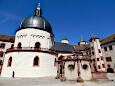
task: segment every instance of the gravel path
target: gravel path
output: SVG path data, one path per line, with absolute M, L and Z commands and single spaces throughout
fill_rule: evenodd
M 46 77 L 48 78 L 13 78 L 15 79 L 11 78 L 1 78 L 0 76 L 0 86 L 115 86 L 115 81 L 105 81 L 91 82 L 78 83 L 74 81 L 70 81 L 60 82 L 62 81 L 49 77 L 51 78 Z

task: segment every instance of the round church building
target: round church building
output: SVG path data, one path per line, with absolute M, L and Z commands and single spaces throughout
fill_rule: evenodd
M 50 25 L 48 21 L 43 17 L 42 16 L 42 11 L 40 7 L 36 7 L 38 8 L 35 11 L 35 15 L 30 17 L 25 18 L 22 22 L 19 29 L 17 30 L 15 38 L 15 42 L 14 45 L 10 46 L 12 47 L 6 51 L 4 59 L 4 63 L 3 64 L 1 76 L 4 77 L 47 77 L 52 76 L 52 77 L 57 75 L 57 68 L 55 64 L 56 54 L 54 51 L 50 50 L 54 43 L 54 37 L 51 26 Z

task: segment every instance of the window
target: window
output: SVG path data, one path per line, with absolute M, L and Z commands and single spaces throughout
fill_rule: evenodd
M 107 51 L 107 47 L 104 47 L 104 51 Z
M 36 56 L 33 61 L 33 66 L 39 66 L 39 58 L 40 57 Z
M 105 66 L 106 65 L 102 64 L 102 67 L 105 68 Z
M 55 57 L 54 66 L 56 66 L 56 59 Z
M 106 62 L 111 62 L 112 61 L 111 57 L 106 57 Z
M 12 58 L 11 56 L 8 60 L 8 65 L 6 66 L 11 67 L 12 63 Z
M 17 47 L 19 48 L 23 48 L 21 46 L 21 43 L 19 42 Z
M 0 46 L 0 48 L 5 48 L 5 43 L 1 43 Z
M 103 57 L 101 57 L 101 60 L 103 60 Z
M 3 53 L 4 52 L 0 51 L 0 57 L 3 57 Z
M 98 65 L 98 69 L 100 69 L 100 65 Z
M 93 47 L 90 48 L 93 50 Z
M 112 46 L 109 46 L 109 50 L 113 50 Z
M 107 65 L 109 69 L 111 66 L 110 64 Z
M 3 65 L 3 61 L 1 59 L 0 61 L 0 65 Z
M 14 45 L 13 43 L 11 46 L 11 49 L 13 49 Z
M 40 48 L 40 43 L 38 42 L 35 43 L 35 48 Z
M 94 55 L 94 52 L 92 52 L 92 55 Z
M 99 58 L 97 58 L 97 61 L 99 61 Z
M 94 70 L 97 71 L 97 69 L 95 65 L 96 64 L 93 64 Z
M 98 49 L 98 52 L 101 53 L 101 51 L 102 50 Z

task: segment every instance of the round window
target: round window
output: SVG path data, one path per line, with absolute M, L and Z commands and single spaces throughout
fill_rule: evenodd
M 88 67 L 87 63 L 86 65 L 85 63 L 82 67 L 84 67 L 82 68 L 86 70 Z

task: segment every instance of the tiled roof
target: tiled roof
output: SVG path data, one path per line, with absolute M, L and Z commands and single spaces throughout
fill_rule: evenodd
M 91 48 L 90 47 L 90 45 L 88 44 L 83 44 L 81 45 L 74 45 L 74 48 L 78 50 L 83 50 Z
M 106 38 L 100 40 L 101 44 L 104 44 L 115 41 L 115 34 L 111 34 L 113 35 L 109 36 Z
M 98 39 L 96 36 L 92 35 L 89 41 L 91 42 L 93 39 Z
M 15 40 L 15 36 L 11 36 L 2 34 L 0 34 L 0 41 L 9 42 L 14 42 Z
M 64 43 L 55 42 L 54 44 L 55 45 L 51 47 L 51 49 L 59 52 L 74 52 L 74 47 L 72 45 Z

